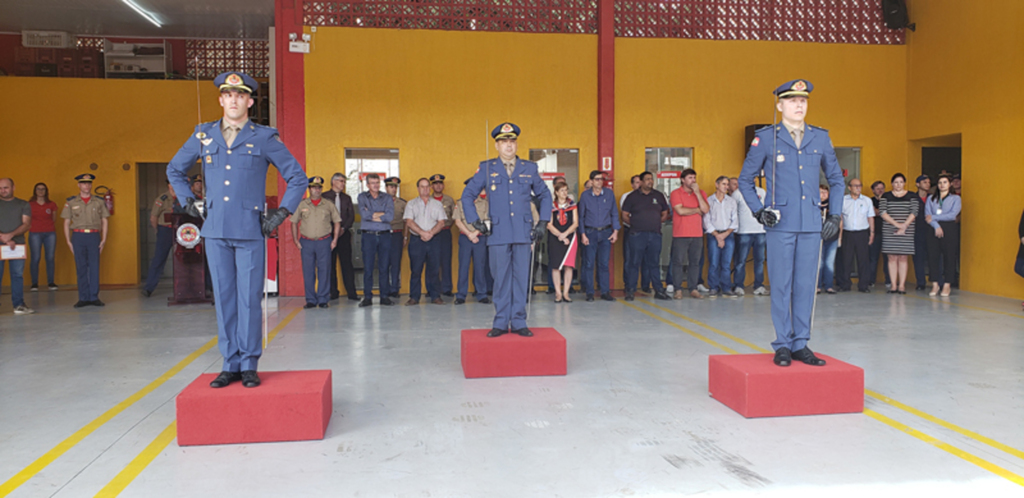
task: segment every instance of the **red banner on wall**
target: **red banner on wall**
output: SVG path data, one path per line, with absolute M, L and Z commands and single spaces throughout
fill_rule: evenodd
M 681 171 L 658 171 L 656 175 L 658 179 L 673 178 L 681 178 Z

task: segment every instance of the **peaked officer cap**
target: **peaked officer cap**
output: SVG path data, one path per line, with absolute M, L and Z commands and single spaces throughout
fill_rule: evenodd
M 259 86 L 255 79 L 244 73 L 238 72 L 225 72 L 220 74 L 214 79 L 214 83 L 220 91 L 235 89 L 245 91 L 251 94 L 255 94 Z
M 807 97 L 813 90 L 813 84 L 805 80 L 799 79 L 787 82 L 775 89 L 773 93 L 780 99 L 800 96 Z
M 86 173 L 87 174 L 82 174 L 75 177 L 75 181 L 76 180 L 80 183 L 91 183 L 95 180 L 95 175 L 90 174 Z
M 491 134 L 493 139 L 497 140 L 508 139 L 516 139 L 520 133 L 520 128 L 515 124 L 506 122 L 499 125 L 493 130 Z

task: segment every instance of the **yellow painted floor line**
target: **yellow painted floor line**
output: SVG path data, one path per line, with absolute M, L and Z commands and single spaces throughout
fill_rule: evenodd
M 96 418 L 38 458 L 26 467 L 2 484 L 0 484 L 0 497 L 6 496 L 37 474 L 63 454 L 72 448 L 93 432 L 129 407 L 176 375 L 189 364 L 216 345 L 218 339 L 214 337 L 201 347 L 191 353 L 155 380 Z
M 732 354 L 739 354 L 739 352 L 715 341 L 693 331 L 672 322 L 662 317 L 656 315 L 633 304 L 627 302 L 623 302 L 624 305 L 658 320 L 678 329 L 679 329 L 695 338 L 712 346 Z
M 111 481 L 94 496 L 98 497 L 116 497 L 159 455 L 176 436 L 176 422 L 171 422 L 164 430 Z
M 728 333 L 702 322 L 693 319 L 675 311 L 668 309 L 645 300 L 638 301 L 662 311 L 673 315 L 694 324 L 712 331 L 761 353 L 773 353 L 773 351 L 767 349 L 759 346 L 753 343 Z
M 172 421 L 158 436 L 105 486 L 94 496 L 106 498 L 118 496 L 130 483 L 134 481 L 156 457 L 161 454 L 176 437 L 176 421 Z M 274 339 L 283 328 L 298 315 L 302 308 L 296 308 L 272 329 L 268 334 L 268 343 Z
M 918 431 L 869 409 L 865 408 L 864 413 L 878 420 L 948 452 L 1016 483 L 1024 486 L 1024 478 L 983 459 Z M 969 438 L 1020 458 L 1024 459 L 1024 452 L 956 425 L 865 388 L 865 394 L 889 405 L 951 430 Z M 638 301 L 725 336 L 763 352 L 770 352 L 718 329 L 647 301 Z M 625 301 L 625 305 L 662 321 L 731 354 L 738 354 L 738 352 L 702 336 L 691 330 L 652 314 Z
M 916 299 L 961 307 L 974 310 L 1004 315 L 1016 318 L 1020 318 L 1024 319 L 1024 313 L 1014 313 L 995 310 L 964 304 L 958 303 L 948 299 L 948 298 L 917 296 L 908 294 L 904 297 L 910 297 Z
M 964 436 L 1024 460 L 1024 451 L 1012 447 L 934 416 L 869 389 L 865 389 L 865 395 L 871 397 L 896 408 L 958 433 Z M 756 345 L 674 311 L 646 301 L 638 301 L 660 310 L 686 320 L 697 325 L 708 329 L 761 352 L 770 353 L 772 352 Z
M 877 420 L 893 428 L 916 438 L 995 474 L 1019 485 L 1024 486 L 1024 477 L 1017 474 L 931 436 L 869 409 L 865 408 L 864 414 Z

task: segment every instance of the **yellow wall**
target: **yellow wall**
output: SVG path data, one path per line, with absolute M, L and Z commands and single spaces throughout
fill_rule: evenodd
M 960 134 L 962 148 L 962 171 L 964 191 L 962 223 L 961 285 L 964 290 L 1018 298 L 1024 293 L 1024 281 L 1011 271 L 1019 243 L 1017 228 L 1024 202 L 1020 187 L 1024 182 L 1024 173 L 1019 144 L 1024 133 L 1024 94 L 1021 90 L 1024 73 L 1024 4 L 1016 0 L 993 0 L 983 3 L 984 7 L 953 0 L 911 1 L 909 7 L 911 17 L 918 29 L 907 36 L 907 136 L 916 143 L 935 137 Z M 911 153 L 909 171 L 920 172 L 920 155 Z
M 115 192 L 115 214 L 111 217 L 107 244 L 101 257 L 101 285 L 133 285 L 139 282 L 137 175 L 136 162 L 168 162 L 189 136 L 197 121 L 195 82 L 9 77 L 0 79 L 0 176 L 11 176 L 16 184 L 15 196 L 27 200 L 32 194 L 32 185 L 41 181 L 49 185 L 52 199 L 61 209 L 66 198 L 77 193 L 76 175 L 87 172 L 97 174 L 96 185 L 106 185 Z M 56 269 L 58 285 L 72 285 L 76 282 L 74 262 L 62 233 L 63 220 L 58 220 L 58 235 Z M 202 82 L 204 122 L 220 117 L 216 88 L 209 82 Z M 91 162 L 100 166 L 94 172 L 88 168 Z M 130 164 L 128 172 L 121 167 Z
M 905 47 L 801 43 L 619 38 L 616 43 L 616 189 L 618 196 L 629 190 L 628 178 L 644 170 L 645 147 L 694 147 L 694 165 L 700 186 L 709 193 L 714 190 L 714 179 L 721 175 L 738 176 L 745 152 L 745 126 L 772 122 L 774 101 L 771 91 L 785 81 L 803 77 L 815 85 L 808 109 L 808 122 L 829 129 L 835 147 L 861 147 L 861 169 L 864 180 L 887 177 L 902 169 L 906 156 L 905 115 Z M 754 276 L 748 271 L 748 284 Z
M 309 174 L 329 177 L 333 172 L 344 171 L 344 152 L 347 147 L 399 148 L 402 184 L 401 196 L 407 199 L 416 197 L 415 180 L 438 172 L 447 176 L 446 192 L 456 198 L 462 193 L 463 181 L 475 172 L 480 161 L 496 155 L 489 130 L 503 121 L 513 121 L 524 130 L 519 142 L 520 157 L 527 157 L 530 148 L 580 148 L 580 165 L 596 165 L 596 37 L 583 35 L 518 34 L 343 28 L 319 28 L 315 34 L 315 50 L 305 59 L 307 158 Z M 403 292 L 407 291 L 409 270 L 407 255 L 403 263 Z

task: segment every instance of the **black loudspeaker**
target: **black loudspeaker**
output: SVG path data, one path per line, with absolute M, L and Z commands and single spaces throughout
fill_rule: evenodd
M 881 4 L 882 6 L 884 22 L 887 28 L 895 30 L 906 28 L 914 31 L 916 26 L 910 23 L 905 0 L 882 0 Z

